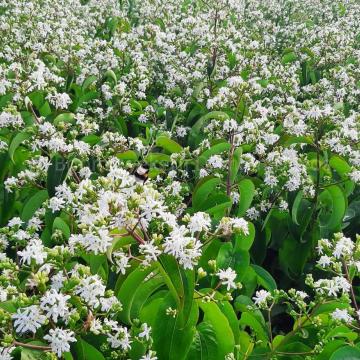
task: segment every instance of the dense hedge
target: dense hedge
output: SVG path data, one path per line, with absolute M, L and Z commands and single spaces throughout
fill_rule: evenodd
M 358 1 L 297 0 L 89 0 L 0 0 L 0 319 L 0 360 L 70 359 L 85 360 L 119 359 L 166 360 L 298 359 L 335 360 L 360 359 L 360 281 L 360 189 L 360 5 Z

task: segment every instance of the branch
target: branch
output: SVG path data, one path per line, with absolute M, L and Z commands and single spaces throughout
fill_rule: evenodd
M 51 347 L 49 346 L 33 345 L 35 344 L 24 343 L 14 340 L 12 345 L 19 346 L 36 350 L 47 351 L 51 351 Z

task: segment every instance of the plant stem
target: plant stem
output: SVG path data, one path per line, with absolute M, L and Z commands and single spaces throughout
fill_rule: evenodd
M 343 261 L 343 265 L 345 272 L 345 274 L 346 278 L 350 285 L 350 289 L 351 299 L 354 307 L 355 307 L 357 314 L 357 321 L 360 325 L 360 320 L 358 317 L 359 307 L 357 303 L 356 298 L 352 284 L 350 277 L 350 276 L 347 265 L 346 265 L 345 261 Z
M 36 350 L 49 351 L 51 351 L 51 347 L 49 346 L 33 345 L 35 344 L 24 343 L 14 340 L 12 345 L 19 346 Z

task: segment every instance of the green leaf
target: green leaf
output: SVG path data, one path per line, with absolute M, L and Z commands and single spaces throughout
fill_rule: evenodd
M 162 148 L 166 151 L 170 153 L 170 154 L 175 153 L 180 153 L 183 149 L 181 145 L 180 145 L 175 141 L 165 136 L 159 136 L 156 140 L 156 146 L 158 146 Z
M 284 55 L 283 54 L 282 60 L 282 64 L 286 64 L 291 63 L 297 60 L 297 57 L 295 53 L 293 52 L 289 52 Z
M 315 208 L 313 203 L 303 197 L 303 192 L 299 191 L 296 196 L 291 210 L 291 218 L 293 223 L 289 225 L 289 229 L 294 235 L 294 237 L 298 238 L 303 239 L 303 236 L 307 229 L 312 218 Z
M 240 330 L 237 316 L 232 305 L 227 301 L 218 301 L 218 306 L 221 311 L 226 317 L 232 330 L 234 337 L 235 344 L 237 345 L 239 344 L 240 336 Z
M 238 186 L 239 190 L 240 196 L 237 214 L 240 217 L 244 215 L 251 205 L 255 192 L 255 187 L 252 181 L 248 179 L 244 179 L 240 181 Z
M 39 112 L 42 117 L 46 117 L 50 115 L 52 112 L 50 105 L 48 101 L 47 101 L 39 108 Z
M 340 229 L 341 224 L 346 211 L 347 203 L 347 199 L 343 191 L 338 185 L 332 185 L 323 190 L 319 197 L 322 204 L 323 205 L 319 216 L 321 227 L 330 230 L 335 230 Z
M 86 103 L 99 97 L 99 93 L 95 91 L 90 91 L 80 97 L 77 105 L 76 108 L 80 107 Z
M 277 287 L 276 283 L 274 279 L 268 271 L 261 267 L 257 265 L 253 264 L 251 264 L 251 266 L 255 271 L 257 275 L 257 278 L 258 284 L 265 288 L 266 290 L 270 291 L 274 291 Z
M 346 180 L 343 184 L 345 191 L 346 195 L 350 195 L 353 191 L 355 187 L 354 181 L 348 180 L 348 175 L 351 170 L 351 166 L 342 158 L 339 156 L 335 155 L 330 158 L 329 163 L 330 167 L 332 168 L 340 175 L 341 179 Z
M 48 194 L 47 190 L 41 190 L 37 192 L 36 192 L 25 204 L 22 210 L 21 217 L 22 220 L 27 222 L 33 216 L 37 209 L 39 209 L 44 202 L 48 199 Z
M 240 326 L 244 327 L 248 326 L 254 331 L 257 338 L 257 339 L 262 341 L 266 343 L 268 340 L 268 335 L 267 330 L 263 324 L 251 313 L 247 312 L 243 312 L 239 321 Z
M 297 220 L 298 214 L 298 213 L 302 199 L 303 199 L 303 191 L 299 191 L 296 196 L 292 207 L 292 219 L 295 224 L 299 225 L 298 218 Z
M 195 334 L 189 351 L 187 355 L 186 360 L 218 360 L 217 353 L 218 349 L 218 345 L 215 332 L 213 327 L 210 322 L 202 322 L 197 326 Z
M 128 130 L 126 122 L 124 118 L 120 117 L 116 119 L 115 118 L 115 123 L 116 127 L 120 133 L 124 135 L 124 136 L 128 136 Z
M 336 350 L 331 356 L 329 360 L 359 360 L 360 358 L 360 351 L 358 348 L 349 346 L 345 346 Z
M 255 238 L 255 228 L 253 224 L 254 223 L 248 222 L 249 235 L 239 234 L 235 234 L 235 243 L 234 247 L 235 251 L 239 250 L 243 250 L 247 251 L 250 250 Z
M 66 352 L 62 354 L 62 355 L 64 359 L 65 360 L 73 360 L 73 357 L 71 353 L 70 352 Z
M 141 310 L 140 317 L 140 321 L 144 323 L 145 322 L 151 326 L 153 326 L 155 322 L 157 314 L 158 314 L 159 310 L 163 303 L 164 298 L 169 294 L 168 288 L 164 290 L 160 290 L 151 295 L 144 305 Z
M 112 79 L 116 85 L 117 83 L 117 77 L 115 73 L 110 69 L 105 72 L 104 77 L 106 79 Z
M 170 156 L 166 154 L 158 153 L 150 153 L 146 156 L 145 160 L 147 164 L 158 163 L 166 162 L 166 163 L 170 162 Z
M 127 150 L 127 151 L 117 154 L 116 157 L 122 160 L 128 161 L 126 160 L 132 161 L 136 161 L 138 160 L 138 156 L 136 152 L 132 150 Z
M 55 188 L 63 182 L 69 170 L 69 166 L 67 160 L 61 156 L 59 155 L 55 155 L 52 159 L 51 164 L 48 169 L 47 174 L 47 187 L 50 198 L 51 197 L 55 196 Z
M 216 154 L 220 154 L 224 152 L 228 152 L 230 150 L 231 146 L 228 142 L 221 142 L 212 146 L 201 154 L 198 159 L 199 167 L 200 168 L 204 167 L 208 159 L 212 156 Z
M 240 165 L 240 161 L 242 153 L 242 148 L 240 147 L 234 151 L 233 156 L 231 163 L 231 167 L 230 180 L 231 184 L 233 184 L 235 180 L 239 170 Z
M 231 242 L 226 242 L 228 243 L 223 243 L 220 249 L 216 260 L 218 268 L 225 269 L 230 267 L 236 271 L 237 275 L 237 281 L 239 281 L 243 278 L 250 263 L 250 256 L 248 251 L 240 250 L 235 250 Z
M 68 241 L 69 238 L 71 233 L 68 225 L 62 218 L 58 217 L 57 216 L 54 220 L 52 229 L 53 231 L 53 232 L 58 229 L 59 230 L 60 230 Z
M 195 284 L 195 275 L 193 270 L 185 270 L 181 267 L 173 256 L 162 254 L 159 259 L 159 268 L 164 278 L 164 280 L 178 305 L 178 309 L 183 312 L 183 316 L 180 320 L 185 322 L 192 307 L 193 300 L 193 296 Z
M 119 249 L 124 246 L 131 244 L 135 244 L 136 240 L 131 236 L 126 236 L 127 232 L 126 230 L 123 230 L 119 231 L 112 231 L 111 233 L 112 235 L 116 235 L 118 234 L 120 236 L 114 236 L 114 238 L 111 245 L 107 249 L 107 256 L 110 262 L 113 259 L 111 258 L 112 254 L 115 250 Z
M 92 134 L 88 135 L 87 135 L 81 138 L 81 140 L 91 145 L 92 146 L 100 142 L 101 138 L 98 135 Z
M 279 252 L 279 258 L 280 264 L 282 268 L 287 274 L 289 270 L 293 273 L 291 274 L 297 276 L 301 274 L 305 265 L 307 258 L 309 257 L 312 250 L 312 241 L 310 240 L 302 244 L 289 234 L 282 240 L 281 245 Z M 316 236 L 315 231 L 310 234 L 312 236 Z
M 337 155 L 332 155 L 329 161 L 329 165 L 338 172 L 338 174 L 342 175 L 346 175 L 347 174 L 351 171 L 351 167 L 344 159 Z
M 200 133 L 202 129 L 206 124 L 209 120 L 214 119 L 222 121 L 224 121 L 230 118 L 229 115 L 224 112 L 220 111 L 214 111 L 204 115 L 199 119 L 196 122 L 193 126 L 190 132 L 189 137 L 189 142 L 190 146 L 194 146 L 198 144 L 204 136 L 205 135 Z
M 289 343 L 287 343 L 282 345 L 277 348 L 277 351 L 285 353 L 288 353 L 288 355 L 282 356 L 282 359 L 287 360 L 293 360 L 295 359 L 300 360 L 304 359 L 304 357 L 299 355 L 295 355 L 293 354 L 297 352 L 300 353 L 307 353 L 312 351 L 313 349 L 307 345 L 299 341 L 293 341 Z
M 192 130 L 197 132 L 201 130 L 201 129 L 205 124 L 208 120 L 214 119 L 222 121 L 228 120 L 230 118 L 229 115 L 222 111 L 213 111 L 203 116 L 193 125 Z
M 37 350 L 28 348 L 24 346 L 25 347 L 20 347 L 21 349 L 21 355 L 20 359 L 23 360 L 39 360 L 43 359 L 43 354 L 45 353 L 41 350 Z M 45 343 L 40 341 L 32 340 L 34 341 L 27 341 L 26 344 L 40 346 L 47 346 L 49 345 Z
M 90 87 L 91 85 L 92 84 L 97 81 L 97 76 L 93 75 L 88 76 L 83 82 L 82 87 L 82 89 L 83 91 Z
M 198 300 L 198 304 L 201 309 L 204 313 L 204 321 L 211 324 L 215 333 L 216 339 L 218 346 L 216 353 L 217 355 L 216 359 L 224 359 L 225 355 L 233 351 L 235 343 L 234 335 L 227 318 L 221 311 L 216 303 L 212 302 L 203 302 L 202 300 Z
M 329 360 L 331 355 L 339 348 L 345 345 L 345 343 L 343 339 L 341 340 L 333 339 L 332 341 L 327 343 L 324 347 L 320 354 L 317 355 L 315 359 L 316 360 Z
M 21 360 L 40 360 L 42 357 L 43 351 L 34 350 L 26 348 L 23 348 L 21 351 Z
M 155 269 L 155 265 L 153 264 L 144 269 L 140 268 L 141 267 L 137 268 L 129 274 L 123 283 L 121 287 L 117 296 L 123 306 L 123 310 L 119 314 L 120 319 L 127 324 L 131 324 L 132 320 L 130 317 L 132 303 L 133 303 L 136 293 L 137 292 L 133 289 L 137 289 L 147 276 Z
M 221 193 L 217 193 L 208 197 L 205 202 L 201 204 L 201 206 L 199 210 L 207 212 L 208 214 L 213 216 L 216 220 L 220 220 L 220 218 L 224 216 L 227 209 L 231 208 L 232 204 L 231 198 L 226 195 Z
M 53 124 L 54 126 L 58 125 L 58 124 L 63 122 L 64 123 L 73 123 L 75 118 L 75 115 L 72 113 L 61 113 L 53 120 Z
M 44 92 L 40 90 L 36 91 L 35 91 L 29 94 L 28 95 L 29 98 L 34 106 L 38 109 L 40 109 L 43 104 L 45 100 Z
M 325 338 L 327 339 L 338 338 L 344 338 L 350 341 L 353 341 L 357 339 L 358 335 L 356 332 L 352 331 L 347 326 L 343 325 L 341 326 L 339 326 L 331 330 L 327 333 Z
M 176 303 L 170 293 L 163 300 L 158 310 L 153 327 L 154 348 L 156 351 L 159 360 L 181 360 L 185 358 L 191 344 L 195 330 L 195 325 L 198 319 L 198 308 L 195 302 L 188 320 L 188 324 L 184 327 L 180 320 L 181 314 L 177 313 L 174 317 L 166 313 L 168 308 L 176 309 Z
M 221 183 L 221 179 L 217 177 L 213 176 L 206 176 L 199 181 L 195 188 L 193 192 L 192 200 L 192 204 L 195 210 L 198 210 L 208 197 L 213 191 L 216 187 L 218 185 Z
M 15 313 L 17 311 L 17 307 L 15 306 L 15 302 L 12 300 L 7 300 L 9 301 L 4 301 L 0 302 L 0 308 L 10 313 Z
M 76 359 L 81 360 L 105 360 L 105 359 L 101 352 L 98 350 L 93 346 L 84 340 L 82 339 L 78 339 L 78 340 L 74 345 L 75 350 L 76 354 Z
M 333 302 L 329 302 L 319 305 L 314 312 L 314 315 L 327 314 L 334 311 L 336 309 L 346 309 L 349 307 L 348 303 L 344 302 L 336 301 L 331 301 Z
M 0 109 L 1 109 L 7 105 L 12 99 L 14 95 L 13 93 L 10 93 L 6 94 L 2 96 L 0 96 Z
M 10 159 L 14 162 L 14 156 L 15 152 L 17 149 L 23 142 L 31 137 L 31 134 L 24 132 L 20 132 L 13 138 L 9 146 L 9 155 Z
M 130 319 L 138 319 L 145 304 L 148 300 L 151 295 L 160 288 L 164 286 L 164 281 L 163 277 L 156 273 L 152 273 L 150 278 L 146 278 L 143 283 L 140 284 L 138 288 L 133 292 L 135 292 L 130 311 Z

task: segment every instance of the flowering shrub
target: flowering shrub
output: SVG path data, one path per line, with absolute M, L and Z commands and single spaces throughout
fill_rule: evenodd
M 360 358 L 360 191 L 360 5 L 358 1 L 162 0 L 29 0 L 0 0 L 0 227 L 0 360 L 73 359 L 206 360 L 287 359 L 344 360 Z

